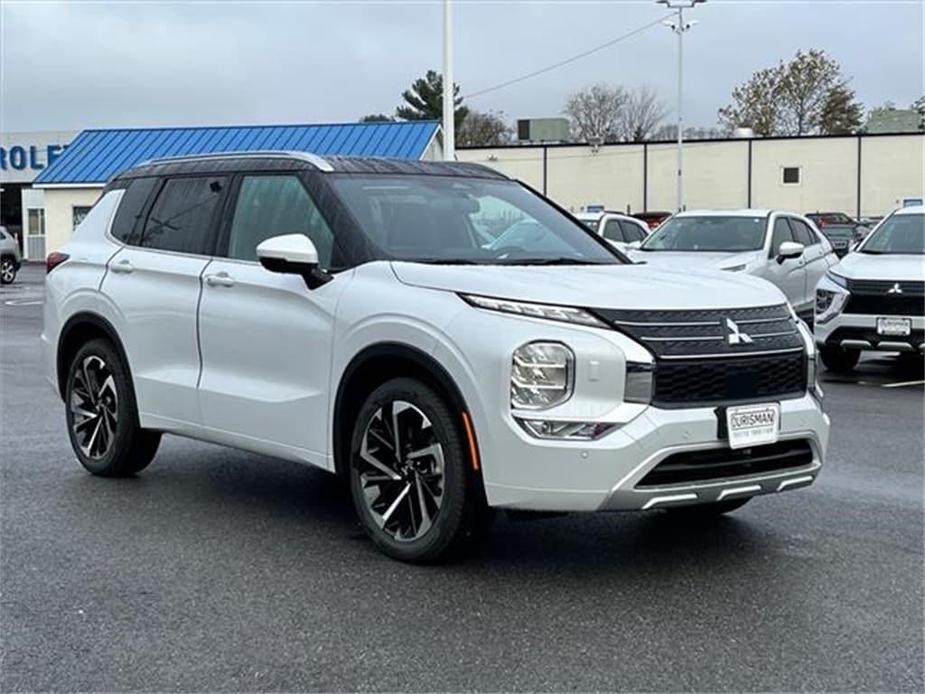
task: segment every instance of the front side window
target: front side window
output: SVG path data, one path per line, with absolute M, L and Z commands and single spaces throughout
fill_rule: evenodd
M 770 251 L 769 252 L 770 257 L 774 257 L 778 254 L 781 244 L 785 242 L 794 242 L 794 237 L 793 232 L 787 218 L 783 217 L 778 217 L 775 221 L 773 231 Z
M 297 233 L 310 237 L 317 250 L 321 267 L 330 267 L 333 249 L 333 233 L 298 177 L 291 175 L 256 175 L 244 177 L 241 182 L 234 213 L 228 244 L 228 257 L 243 260 L 256 260 L 256 248 L 262 241 L 273 236 Z
M 631 222 L 626 221 L 622 221 L 621 225 L 623 229 L 624 237 L 627 242 L 642 242 L 646 237 L 646 233 L 637 225 Z
M 722 215 L 724 216 L 675 216 L 664 223 L 641 245 L 641 250 L 648 251 L 736 252 L 760 250 L 764 244 L 767 221 L 765 217 L 745 217 Z
M 154 249 L 202 255 L 210 252 L 210 240 L 214 216 L 226 184 L 225 177 L 204 177 L 169 178 L 162 188 L 148 216 L 140 241 L 142 247 Z
M 438 263 L 523 264 L 553 264 L 622 263 L 620 257 L 580 224 L 516 182 L 488 179 L 418 175 L 341 175 L 329 176 L 334 190 L 351 213 L 364 235 L 390 259 Z
M 925 255 L 925 214 L 894 214 L 879 225 L 868 237 L 859 250 L 864 253 L 876 254 Z
M 820 242 L 814 233 L 803 221 L 792 218 L 789 220 L 790 224 L 793 229 L 796 241 L 808 247 Z

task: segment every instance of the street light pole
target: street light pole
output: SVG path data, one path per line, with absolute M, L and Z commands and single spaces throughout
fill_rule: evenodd
M 443 67 L 443 142 L 444 160 L 449 161 L 455 160 L 455 100 L 452 56 L 452 0 L 444 0 L 443 5 L 444 18 L 443 33 L 444 44 Z
M 685 22 L 682 10 L 692 8 L 696 5 L 704 2 L 707 0 L 656 0 L 657 4 L 662 4 L 669 8 L 677 11 L 677 20 L 664 22 L 668 27 L 678 35 L 678 73 L 677 96 L 677 208 L 679 212 L 684 209 L 683 186 L 683 35 L 695 25 L 697 20 Z

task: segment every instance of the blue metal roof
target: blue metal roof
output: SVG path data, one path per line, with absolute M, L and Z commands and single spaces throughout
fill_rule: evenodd
M 78 135 L 60 156 L 35 179 L 33 184 L 103 184 L 116 174 L 146 160 L 160 157 L 235 151 L 279 150 L 312 152 L 321 155 L 377 156 L 404 159 L 420 159 L 439 127 L 438 122 L 428 121 L 362 123 L 164 128 L 85 130 Z

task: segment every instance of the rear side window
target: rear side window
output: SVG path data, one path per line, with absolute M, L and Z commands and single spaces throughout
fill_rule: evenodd
M 237 198 L 228 244 L 228 257 L 243 260 L 256 260 L 256 246 L 267 238 L 279 235 L 301 233 L 311 239 L 317 250 L 320 266 L 331 267 L 334 242 L 333 233 L 298 177 L 290 175 L 243 176 Z
M 604 238 L 611 241 L 622 242 L 625 240 L 622 228 L 619 222 L 615 219 L 611 219 L 606 222 L 604 227 L 603 234 Z
M 146 248 L 202 255 L 211 254 L 211 234 L 215 212 L 226 185 L 225 177 L 190 177 L 168 179 L 161 190 L 147 218 L 140 245 Z
M 156 185 L 158 179 L 152 178 L 132 179 L 126 188 L 112 224 L 111 232 L 114 237 L 125 244 L 138 245 L 141 235 L 143 224 L 143 216 L 145 205 Z
M 625 240 L 630 243 L 645 240 L 646 235 L 640 227 L 631 222 L 623 221 L 621 224 L 623 229 Z

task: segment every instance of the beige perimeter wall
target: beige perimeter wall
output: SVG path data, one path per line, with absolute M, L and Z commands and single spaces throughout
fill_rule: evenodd
M 748 206 L 785 209 L 804 213 L 819 210 L 843 211 L 852 215 L 883 215 L 898 206 L 904 198 L 925 195 L 925 135 L 917 134 L 851 137 L 762 139 L 690 142 L 684 145 L 684 198 L 687 209 L 704 208 L 728 209 Z M 459 160 L 480 162 L 523 180 L 546 193 L 561 205 L 578 212 L 587 205 L 603 205 L 612 210 L 675 210 L 677 195 L 677 156 L 674 144 L 661 143 L 648 145 L 622 144 L 600 146 L 597 151 L 585 145 L 464 149 L 457 152 Z M 800 168 L 800 183 L 783 184 L 784 167 Z M 860 190 L 858 184 L 858 151 L 861 147 Z

